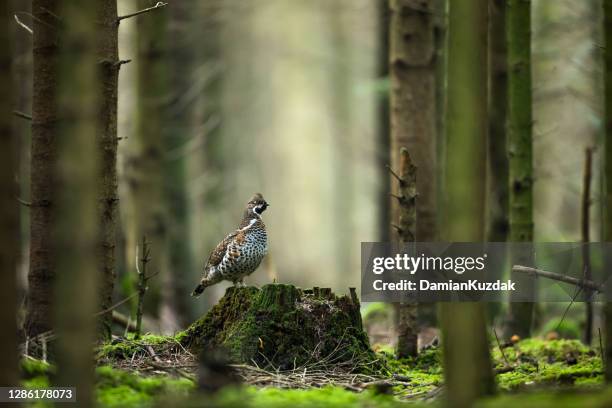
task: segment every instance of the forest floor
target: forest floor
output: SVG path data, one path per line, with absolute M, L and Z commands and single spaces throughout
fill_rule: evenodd
M 98 348 L 97 397 L 100 407 L 137 407 L 164 406 L 164 401 L 171 398 L 173 407 L 183 400 L 185 406 L 230 406 L 278 407 L 290 405 L 297 407 L 332 406 L 396 407 L 407 403 L 436 405 L 444 391 L 440 349 L 433 347 L 424 350 L 416 359 L 396 359 L 386 347 L 375 346 L 376 355 L 384 367 L 376 372 L 361 373 L 335 370 L 333 366 L 315 363 L 290 370 L 281 371 L 249 365 L 233 365 L 241 380 L 241 385 L 224 389 L 213 397 L 198 395 L 196 377 L 198 365 L 197 359 L 181 345 L 183 332 L 173 336 L 145 335 L 139 341 L 132 338 L 119 338 Z M 604 401 L 612 401 L 612 390 L 603 390 L 601 355 L 576 340 L 544 340 L 533 338 L 500 347 L 495 344 L 492 350 L 500 395 L 481 402 L 479 406 L 515 406 L 522 403 L 521 408 L 555 406 L 604 406 Z M 55 368 L 39 360 L 25 358 L 22 364 L 25 386 L 32 388 L 47 386 Z

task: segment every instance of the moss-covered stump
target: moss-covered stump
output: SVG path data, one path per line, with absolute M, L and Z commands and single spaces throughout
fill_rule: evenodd
M 259 366 L 284 370 L 317 365 L 325 365 L 363 371 L 377 366 L 376 357 L 370 348 L 367 334 L 363 331 L 358 299 L 353 289 L 350 296 L 337 296 L 328 288 L 303 290 L 291 285 L 270 284 L 258 289 L 254 287 L 229 287 L 221 300 L 203 317 L 190 326 L 180 340 L 195 353 L 211 349 L 224 349 L 233 362 L 251 364 L 255 363 Z

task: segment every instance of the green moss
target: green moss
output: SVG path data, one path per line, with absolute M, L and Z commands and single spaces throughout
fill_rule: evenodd
M 54 367 L 48 363 L 44 361 L 28 357 L 21 359 L 21 367 L 22 377 L 26 379 L 42 376 L 46 376 L 54 372 Z
M 431 391 L 443 383 L 443 375 L 441 363 L 441 352 L 438 348 L 433 348 L 422 351 L 417 357 L 411 358 L 397 359 L 389 354 L 383 354 L 386 358 L 386 364 L 389 369 L 389 374 L 409 383 L 409 385 L 405 386 L 396 387 L 395 392 L 400 395 L 407 397 L 425 393 Z
M 102 344 L 97 349 L 97 354 L 96 358 L 99 360 L 110 359 L 128 359 L 132 357 L 134 353 L 142 351 L 144 352 L 146 346 L 151 346 L 155 349 L 163 346 L 170 347 L 177 346 L 180 341 L 174 336 L 165 336 L 150 334 L 145 334 L 136 340 L 133 334 L 129 334 L 127 338 L 114 339 L 113 341 Z
M 194 387 L 193 381 L 186 379 L 178 379 L 165 375 L 146 377 L 136 374 L 106 366 L 96 368 L 97 381 L 96 386 L 97 401 L 103 406 L 111 408 L 118 407 L 130 407 L 147 405 L 153 402 L 155 397 L 168 396 L 176 397 L 179 396 L 186 396 Z
M 544 385 L 573 385 L 602 383 L 602 366 L 601 357 L 582 343 L 576 340 L 555 340 L 547 341 L 539 339 L 526 339 L 513 346 L 504 349 L 504 353 L 511 365 L 516 368 L 512 371 L 498 375 L 498 385 L 503 390 L 513 390 L 521 388 L 531 388 Z M 498 368 L 504 367 L 505 362 L 499 349 L 495 348 L 492 352 L 493 358 Z
M 370 348 L 367 336 L 363 330 L 359 308 L 348 296 L 336 296 L 330 291 L 303 291 L 291 285 L 273 284 L 263 286 L 261 290 L 252 287 L 242 288 L 229 288 L 223 298 L 202 318 L 196 322 L 181 335 L 182 343 L 197 352 L 209 347 L 225 349 L 231 361 L 256 364 L 270 368 L 289 369 L 315 363 L 343 364 L 367 368 L 367 364 L 375 361 L 376 357 Z

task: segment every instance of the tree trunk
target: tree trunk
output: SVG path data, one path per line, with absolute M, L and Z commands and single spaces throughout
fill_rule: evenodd
M 100 310 L 106 310 L 111 307 L 114 284 L 116 276 L 115 253 L 116 245 L 118 201 L 117 154 L 117 118 L 118 76 L 120 65 L 118 55 L 118 35 L 117 4 L 116 0 L 101 0 L 98 5 L 97 25 L 98 29 L 97 42 L 97 57 L 100 62 L 99 67 L 98 89 L 100 100 L 97 135 L 98 148 L 101 154 L 101 159 L 99 169 L 98 190 L 100 229 L 99 255 L 100 259 Z M 99 334 L 110 339 L 110 331 L 112 320 L 112 311 L 102 315 Z
M 390 165 L 390 103 L 389 92 L 385 90 L 377 93 L 377 127 L 378 147 L 377 151 L 380 176 L 379 198 L 378 240 L 382 242 L 389 242 L 390 238 L 391 209 L 392 203 L 388 198 L 388 194 L 391 189 L 391 184 L 385 166 Z M 377 4 L 378 18 L 378 25 L 377 40 L 378 46 L 377 77 L 377 81 L 382 81 L 389 77 L 389 49 L 390 19 L 389 0 L 378 0 Z
M 436 131 L 435 42 L 434 23 L 435 1 L 391 0 L 390 57 L 391 101 L 391 150 L 392 168 L 397 169 L 400 163 L 400 147 L 406 147 L 414 161 L 419 173 L 417 188 L 419 195 L 417 206 L 418 223 L 416 229 L 416 235 L 420 241 L 432 241 L 436 239 Z M 393 219 L 397 219 L 398 206 L 394 206 L 394 214 Z M 392 186 L 397 187 L 397 181 L 392 179 Z
M 436 157 L 436 68 L 435 20 L 436 2 L 432 0 L 421 2 L 410 0 L 391 0 L 390 39 L 390 67 L 391 89 L 390 107 L 391 117 L 391 156 L 394 169 L 403 167 L 404 155 L 400 153 L 401 148 L 407 148 L 419 174 L 415 184 L 420 198 L 411 205 L 416 205 L 412 229 L 409 232 L 400 220 L 409 218 L 405 206 L 401 204 L 393 206 L 394 219 L 400 219 L 399 239 L 405 242 L 414 241 L 417 236 L 419 241 L 434 241 L 436 237 L 437 212 Z M 417 354 L 418 329 L 416 325 L 417 305 L 413 302 L 408 302 L 398 307 L 398 356 L 403 357 Z M 398 180 L 392 180 L 392 185 L 398 184 Z
M 6 1 L 0 4 L 0 18 L 2 22 L 0 36 L 0 91 L 2 95 L 0 100 L 0 153 L 0 297 L 2 304 L 0 308 L 0 321 L 4 325 L 0 343 L 0 384 L 5 387 L 18 385 L 19 379 L 17 337 L 17 271 L 20 249 L 19 237 L 20 233 L 18 200 L 16 200 L 19 190 L 14 175 L 18 173 L 18 146 L 14 129 L 12 112 L 13 108 L 13 86 L 11 72 L 11 26 L 13 22 L 9 10 L 10 3 Z
M 406 148 L 402 148 L 400 152 L 399 187 L 399 193 L 398 195 L 400 203 L 398 225 L 398 231 L 401 242 L 409 243 L 416 241 L 417 219 L 417 168 L 413 163 L 410 155 Z M 409 297 L 407 300 L 400 303 L 396 309 L 398 338 L 397 345 L 397 355 L 399 358 L 412 357 L 418 355 L 418 324 L 417 320 L 418 312 L 418 303 Z
M 164 107 L 167 96 L 166 78 L 167 74 L 165 60 L 167 56 L 165 43 L 166 21 L 166 10 L 162 9 L 137 17 L 137 42 L 138 56 L 135 62 L 137 66 L 137 109 L 135 134 L 129 141 L 129 150 L 126 162 L 126 175 L 130 197 L 131 213 L 135 220 L 132 230 L 126 232 L 128 245 L 135 248 L 144 235 L 151 244 L 151 261 L 150 266 L 152 273 L 160 273 L 160 277 L 150 280 L 148 295 L 145 300 L 145 311 L 157 316 L 160 311 L 160 300 L 161 280 L 165 279 L 166 268 L 164 263 L 166 259 L 164 251 L 166 247 L 167 224 L 163 191 L 164 147 L 163 130 L 166 124 L 164 116 Z M 150 1 L 140 0 L 137 8 L 142 9 L 150 6 Z
M 488 164 L 488 173 L 487 234 L 487 240 L 493 242 L 502 242 L 507 240 L 508 228 L 508 160 L 506 145 L 507 141 L 506 133 L 507 91 L 508 78 L 505 22 L 506 12 L 505 0 L 496 0 L 489 3 L 490 16 L 489 29 L 489 65 L 490 69 L 489 82 L 489 115 L 488 148 L 489 159 Z
M 612 0 L 604 0 L 603 4 L 604 16 L 604 36 L 605 46 L 603 47 L 604 57 L 604 76 L 605 124 L 605 135 L 604 166 L 605 190 L 604 213 L 604 242 L 612 242 Z M 607 301 L 604 306 L 605 330 L 605 378 L 607 383 L 612 383 L 612 301 Z M 606 256 L 606 266 L 609 270 L 612 264 L 611 255 Z M 611 299 L 612 294 L 607 292 L 607 298 Z
M 331 96 L 330 101 L 333 116 L 331 133 L 332 141 L 332 170 L 333 193 L 332 197 L 334 230 L 341 236 L 351 237 L 355 235 L 355 228 L 352 218 L 355 211 L 355 199 L 354 176 L 352 166 L 354 151 L 352 140 L 352 126 L 353 120 L 351 92 L 351 87 L 354 81 L 352 77 L 354 71 L 351 46 L 350 42 L 351 34 L 348 21 L 349 17 L 350 0 L 337 0 L 329 3 L 329 9 L 326 15 L 329 20 L 331 42 L 334 56 L 331 64 L 330 85 Z M 343 276 L 353 270 L 354 244 L 348 239 L 334 239 L 335 255 L 338 273 Z
M 64 24 L 53 19 L 53 29 L 59 33 L 60 50 L 58 59 L 57 84 L 58 125 L 56 134 L 57 150 L 57 159 L 55 170 L 56 213 L 52 229 L 56 267 L 54 327 L 57 334 L 56 357 L 58 372 L 53 385 L 77 387 L 79 407 L 94 406 L 93 377 L 93 346 L 96 336 L 95 314 L 99 306 L 97 284 L 99 280 L 98 190 L 99 162 L 100 152 L 94 136 L 98 125 L 100 95 L 97 88 L 99 57 L 96 52 L 96 41 L 99 34 L 96 7 L 84 7 L 77 2 L 62 2 L 62 7 L 52 14 L 71 24 Z
M 13 68 L 12 72 L 14 104 L 11 108 L 29 115 L 32 111 L 32 35 L 17 24 L 11 22 L 13 34 Z M 19 152 L 18 164 L 19 168 L 18 172 L 19 196 L 25 202 L 30 202 L 30 161 L 31 139 L 31 121 L 21 117 L 14 116 L 13 120 L 15 124 L 14 130 Z M 19 258 L 20 262 L 18 274 L 18 299 L 22 299 L 26 292 L 26 284 L 29 267 L 29 253 L 30 241 L 29 237 L 30 217 L 30 206 L 20 205 L 20 223 L 19 240 L 21 245 Z M 12 0 L 9 6 L 13 9 L 31 13 L 31 2 L 25 2 L 18 0 Z
M 531 2 L 527 0 L 510 0 L 507 4 L 507 25 L 506 29 L 508 53 L 508 127 L 509 195 L 509 210 L 510 242 L 533 242 L 533 193 L 532 134 L 532 97 L 531 74 Z M 523 338 L 530 335 L 533 318 L 534 302 L 510 302 L 506 338 L 515 334 Z M 513 256 L 513 264 L 529 263 L 530 259 L 518 259 Z
M 191 91 L 195 61 L 192 56 L 197 37 L 194 33 L 195 24 L 199 22 L 192 13 L 196 5 L 194 1 L 184 1 L 173 6 L 171 10 L 170 36 L 172 40 L 172 46 L 170 50 L 169 77 L 172 92 L 170 107 L 168 111 L 168 126 L 164 136 L 165 153 L 164 162 L 165 190 L 164 195 L 167 202 L 168 218 L 167 244 L 168 262 L 168 273 L 164 278 L 162 321 L 172 322 L 181 327 L 185 327 L 197 317 L 192 307 L 193 301 L 186 295 L 191 289 L 194 266 L 192 249 L 189 238 L 189 217 L 186 166 L 190 151 L 185 149 L 193 138 L 197 138 L 193 123 L 194 96 Z
M 31 179 L 30 266 L 28 277 L 27 315 L 24 327 L 26 336 L 33 337 L 51 329 L 52 303 L 52 287 L 55 274 L 55 263 L 51 237 L 54 203 L 53 197 L 54 179 L 54 171 L 56 159 L 56 142 L 55 138 L 57 122 L 56 91 L 58 74 L 57 59 L 57 49 L 59 42 L 56 17 L 57 13 L 57 0 L 32 0 L 33 15 L 33 87 L 31 165 Z
M 481 0 L 469 2 L 451 2 L 449 10 L 448 53 L 448 108 L 446 124 L 447 135 L 445 224 L 444 238 L 448 241 L 482 241 L 484 237 L 485 185 L 482 175 L 486 172 L 487 104 L 487 85 L 483 79 L 487 77 L 487 37 L 488 1 Z M 470 407 L 478 396 L 494 393 L 494 380 L 490 356 L 484 309 L 481 303 L 443 303 L 441 309 L 445 382 L 447 389 L 447 405 L 455 407 Z

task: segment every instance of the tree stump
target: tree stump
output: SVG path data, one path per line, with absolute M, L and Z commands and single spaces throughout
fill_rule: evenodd
M 194 353 L 205 352 L 210 349 L 223 349 L 231 361 L 237 363 L 256 364 L 261 367 L 285 370 L 324 364 L 351 370 L 363 371 L 377 366 L 376 357 L 370 348 L 368 338 L 362 327 L 359 302 L 353 288 L 349 295 L 337 296 L 328 288 L 314 288 L 306 291 L 291 285 L 278 284 L 268 284 L 259 289 L 254 287 L 229 287 L 220 301 L 204 316 L 190 326 L 182 338 L 182 343 Z

